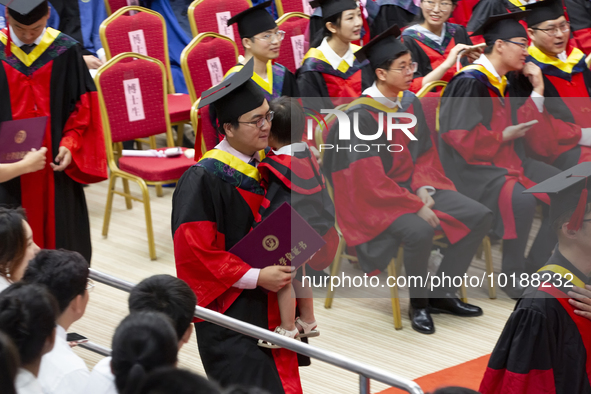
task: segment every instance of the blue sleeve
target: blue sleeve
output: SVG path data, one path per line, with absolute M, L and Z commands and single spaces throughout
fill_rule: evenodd
M 4 29 L 6 27 L 5 14 L 5 6 L 0 4 L 0 29 Z
M 78 0 L 79 6 L 81 27 L 83 40 L 83 45 L 85 49 L 96 55 L 98 50 L 102 48 L 102 43 L 100 42 L 99 31 L 100 25 L 105 18 L 106 20 L 106 9 L 104 4 L 104 0 Z
M 59 29 L 60 19 L 58 12 L 54 8 L 51 3 L 48 3 L 50 8 L 50 16 L 47 22 L 47 27 L 50 27 L 55 29 Z

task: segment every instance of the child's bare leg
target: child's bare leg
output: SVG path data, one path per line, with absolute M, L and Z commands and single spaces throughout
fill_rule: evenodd
M 313 302 L 313 293 L 308 280 L 301 282 L 295 278 L 294 286 L 296 286 L 297 304 L 299 309 L 300 315 L 301 320 L 306 323 L 311 323 L 315 322 Z M 305 266 L 303 272 L 303 276 L 305 276 Z M 302 327 L 297 328 L 301 331 Z
M 293 331 L 296 328 L 294 323 L 295 319 L 296 299 L 292 295 L 292 286 L 291 282 L 290 282 L 277 292 L 278 304 L 280 312 L 281 322 L 281 327 L 289 331 Z

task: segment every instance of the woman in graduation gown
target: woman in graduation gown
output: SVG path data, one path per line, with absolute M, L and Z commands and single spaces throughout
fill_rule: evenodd
M 493 230 L 496 236 L 503 239 L 503 273 L 519 275 L 526 271 L 525 250 L 536 207 L 536 198 L 545 203 L 542 223 L 528 257 L 528 270 L 538 269 L 547 260 L 556 241 L 556 236 L 551 230 L 547 215 L 548 195 L 525 196 L 520 192 L 559 172 L 556 168 L 525 156 L 522 137 L 531 126 L 527 121 L 535 120 L 542 123 L 545 114 L 539 111 L 532 95 L 517 112 L 518 125 L 512 125 L 511 106 L 507 94 L 507 81 L 504 74 L 510 71 L 521 71 L 536 83 L 536 93 L 539 97 L 541 71 L 532 63 L 524 64 L 527 46 L 527 32 L 518 22 L 524 13 L 511 13 L 491 17 L 475 34 L 483 34 L 488 46 L 484 54 L 473 65 L 465 67 L 450 81 L 442 97 L 440 116 L 440 156 L 446 174 L 454 183 L 460 192 L 486 205 L 495 215 Z M 512 297 L 519 297 L 523 288 L 517 283 L 504 287 L 505 292 Z
M 228 20 L 228 26 L 237 23 L 239 32 L 245 52 L 243 62 L 230 69 L 225 77 L 238 72 L 252 57 L 254 61 L 254 71 L 252 79 L 260 88 L 268 101 L 281 96 L 298 97 L 297 83 L 293 74 L 284 66 L 272 61 L 279 56 L 281 43 L 284 37 L 284 32 L 280 31 L 275 21 L 266 9 L 273 2 L 267 1 L 240 13 Z
M 238 257 L 228 251 L 249 232 L 258 216 L 259 209 L 264 197 L 264 190 L 260 183 L 261 177 L 256 165 L 263 158 L 259 151 L 267 147 L 271 118 L 268 104 L 259 88 L 252 80 L 253 65 L 251 60 L 243 69 L 203 94 L 200 105 L 214 105 L 219 117 L 219 131 L 227 136 L 213 149 L 207 152 L 197 164 L 186 171 L 179 181 L 173 197 L 172 227 L 176 268 L 178 277 L 188 283 L 196 294 L 199 305 L 271 331 L 280 323 L 276 292 L 291 280 L 289 267 L 271 266 L 261 269 L 254 269 Z M 297 355 L 285 349 L 266 349 L 258 346 L 256 339 L 205 321 L 195 323 L 200 356 L 208 377 L 225 386 L 234 384 L 258 387 L 273 393 L 302 394 Z
M 360 96 L 364 88 L 370 85 L 373 80 L 371 72 L 366 63 L 360 63 L 353 54 L 360 48 L 350 42 L 360 39 L 362 24 L 361 11 L 355 0 L 323 0 L 318 2 L 311 2 L 312 7 L 322 6 L 323 21 L 325 22 L 324 37 L 321 44 L 316 48 L 311 48 L 306 54 L 302 65 L 297 71 L 297 81 L 300 95 L 304 100 L 304 106 L 313 108 L 317 111 L 323 108 L 334 108 L 335 104 L 328 98 L 355 98 Z
M 62 248 L 79 252 L 90 262 L 91 252 L 90 227 L 86 202 L 82 184 L 97 182 L 107 179 L 106 157 L 96 88 L 82 57 L 82 47 L 72 38 L 52 28 L 32 30 L 38 26 L 44 27 L 50 15 L 47 0 L 21 0 L 9 3 L 7 21 L 19 26 L 18 34 L 11 25 L 0 32 L 0 122 L 46 116 L 48 117 L 43 146 L 47 148 L 47 166 L 42 170 L 24 175 L 0 184 L 0 204 L 25 208 L 34 236 L 35 243 L 44 249 Z M 38 36 L 32 37 L 31 30 Z
M 466 51 L 467 47 L 473 45 L 466 30 L 463 26 L 448 22 L 451 15 L 457 4 L 457 0 L 422 0 L 420 4 L 421 17 L 419 23 L 405 29 L 402 35 L 402 40 L 412 53 L 413 60 L 418 63 L 418 68 L 411 86 L 410 90 L 416 93 L 425 85 L 433 81 L 442 80 L 448 82 L 456 72 L 456 61 L 462 50 L 462 65 L 466 65 L 471 61 L 476 60 L 480 54 L 480 50 Z

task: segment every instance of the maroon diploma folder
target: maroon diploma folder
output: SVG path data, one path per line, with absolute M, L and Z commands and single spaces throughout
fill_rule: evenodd
M 48 118 L 45 116 L 26 119 L 7 121 L 0 123 L 0 163 L 13 163 L 20 160 L 33 148 L 39 150 L 42 146 Z
M 239 257 L 254 268 L 263 268 L 267 266 L 276 265 L 292 266 L 297 268 L 304 263 L 326 243 L 320 235 L 286 202 L 277 209 L 228 251 Z

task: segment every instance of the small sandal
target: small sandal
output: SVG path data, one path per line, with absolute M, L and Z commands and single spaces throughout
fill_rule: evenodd
M 297 326 L 298 323 L 302 329 L 304 330 L 299 332 L 299 337 L 302 338 L 316 337 L 320 335 L 319 329 L 318 331 L 317 329 L 317 325 L 316 321 L 315 321 L 311 323 L 306 323 L 298 317 L 295 322 Z
M 285 329 L 280 326 L 279 326 L 273 331 L 276 333 L 280 335 L 282 335 L 292 339 L 299 340 L 300 340 L 299 335 L 298 329 L 297 328 L 293 329 L 295 330 L 289 331 Z M 267 341 L 260 339 L 259 338 L 258 345 L 258 346 L 266 348 L 275 349 L 283 348 L 281 346 L 273 344 Z

